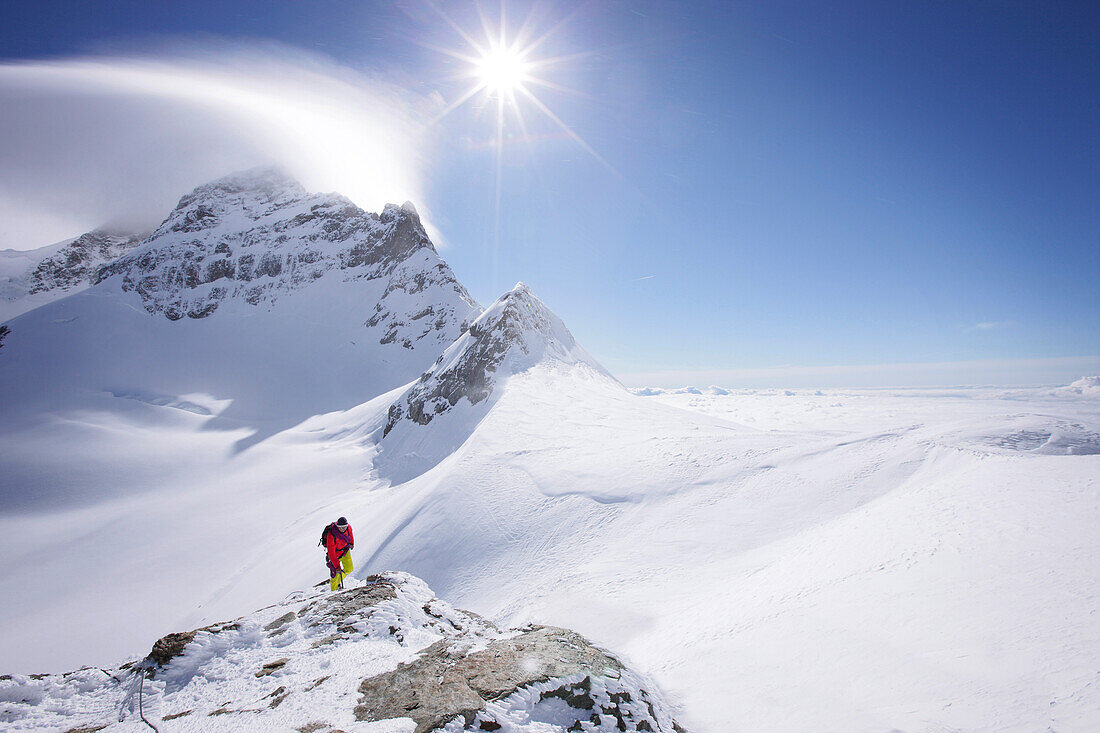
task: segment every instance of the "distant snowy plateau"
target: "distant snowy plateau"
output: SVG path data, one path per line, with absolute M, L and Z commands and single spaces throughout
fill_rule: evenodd
M 188 194 L 151 235 L 98 231 L 33 252 L 0 252 L 0 445 L 0 673 L 0 727 L 6 730 L 148 730 L 142 715 L 161 730 L 446 731 L 1080 731 L 1100 729 L 1100 378 L 1047 388 L 836 391 L 626 389 L 578 344 L 562 321 L 522 283 L 483 309 L 434 250 L 412 203 L 369 214 L 337 194 L 312 194 L 278 171 L 256 170 L 214 181 Z M 326 574 L 316 537 L 339 514 L 349 517 L 356 534 L 354 588 L 335 595 L 314 590 Z

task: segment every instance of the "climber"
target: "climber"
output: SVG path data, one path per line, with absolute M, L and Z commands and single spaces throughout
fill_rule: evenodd
M 330 584 L 333 591 L 343 588 L 343 579 L 353 571 L 353 565 L 350 553 L 354 546 L 354 541 L 352 529 L 345 517 L 340 517 L 336 522 L 327 526 L 323 532 L 320 543 L 326 548 L 326 560 L 330 573 L 331 580 Z

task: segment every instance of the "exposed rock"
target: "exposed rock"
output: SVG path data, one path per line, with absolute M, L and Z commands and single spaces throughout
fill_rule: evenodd
M 305 607 L 299 615 L 303 618 L 309 618 L 308 625 L 315 626 L 323 624 L 346 625 L 351 621 L 362 619 L 366 610 L 384 601 L 397 598 L 396 586 L 378 576 L 369 576 L 367 586 L 347 590 L 340 593 L 327 595 Z
M 290 661 L 288 657 L 285 657 L 266 663 L 262 666 L 261 670 L 255 673 L 256 678 L 267 676 L 281 669 Z
M 97 229 L 66 242 L 26 251 L 0 250 L 0 322 L 9 320 L 30 310 L 87 288 L 95 281 L 99 269 L 138 246 L 146 235 Z
M 368 577 L 366 586 L 333 593 L 319 591 L 312 596 L 271 606 L 241 619 L 165 636 L 156 643 L 145 664 L 112 672 L 90 667 L 62 675 L 0 677 L 1 716 L 18 727 L 63 730 L 80 720 L 85 732 L 114 723 L 121 710 L 125 723 L 143 726 L 130 698 L 119 698 L 151 664 L 157 673 L 155 681 L 144 680 L 144 713 L 153 723 L 180 719 L 188 730 L 292 730 L 332 733 L 357 721 L 413 719 L 417 733 L 508 730 L 520 733 L 539 731 L 645 731 L 671 733 L 679 730 L 662 702 L 645 691 L 652 689 L 614 657 L 573 632 L 556 627 L 534 626 L 502 631 L 476 615 L 453 608 L 435 597 L 422 581 L 400 572 Z M 334 636 L 336 640 L 318 647 L 314 641 Z
M 617 677 L 623 667 L 620 663 L 573 632 L 560 628 L 536 626 L 513 638 L 491 641 L 485 649 L 473 650 L 468 640 L 443 640 L 425 649 L 414 662 L 402 665 L 392 672 L 364 680 L 359 689 L 362 697 L 354 712 L 359 720 L 376 721 L 394 717 L 394 711 L 405 711 L 417 724 L 416 733 L 434 730 L 459 717 L 471 723 L 488 702 L 506 697 L 521 688 L 554 678 L 578 674 Z
M 28 275 L 28 293 L 32 294 L 55 290 L 63 292 L 91 284 L 95 279 L 99 269 L 132 249 L 142 241 L 144 235 L 94 230 L 75 239 L 52 255 L 40 261 Z
M 155 642 L 148 658 L 161 667 L 167 665 L 173 658 L 182 654 L 185 648 L 194 638 L 197 631 L 170 633 Z
M 272 631 L 280 629 L 287 623 L 297 617 L 294 612 L 289 612 L 264 626 L 265 631 Z
M 624 682 L 624 666 L 615 658 L 571 631 L 554 627 L 534 626 L 525 628 L 520 635 L 492 640 L 486 645 L 473 644 L 461 637 L 439 641 L 421 652 L 417 659 L 391 672 L 364 680 L 359 689 L 362 697 L 354 712 L 359 720 L 377 721 L 405 715 L 416 721 L 416 733 L 440 729 L 451 731 L 490 731 L 502 728 L 501 719 L 515 723 L 514 710 L 533 707 L 547 700 L 560 700 L 573 711 L 573 720 L 567 730 L 609 730 L 675 731 L 676 722 L 662 718 L 647 691 Z
M 191 643 L 200 632 L 216 634 L 226 631 L 231 631 L 239 629 L 239 624 L 235 622 L 225 622 L 211 625 L 187 632 L 170 633 L 155 642 L 147 659 L 155 664 L 157 668 L 161 668 L 169 664 L 172 659 L 182 654 L 189 643 Z
M 472 405 L 477 405 L 492 394 L 497 374 L 508 363 L 507 373 L 515 373 L 549 357 L 565 363 L 584 362 L 611 378 L 609 374 L 582 349 L 562 322 L 522 282 L 503 295 L 469 326 L 467 332 L 442 354 L 434 365 L 390 408 L 384 435 L 388 435 L 404 417 L 420 425 L 427 425 L 437 416 L 446 412 L 464 398 Z M 427 313 L 419 313 L 414 318 L 423 318 Z
M 424 340 L 440 347 L 456 339 L 480 309 L 435 250 L 413 206 L 387 205 L 381 214 L 367 213 L 339 194 L 308 194 L 296 181 L 275 170 L 264 169 L 233 175 L 200 187 L 181 199 L 173 212 L 139 248 L 99 271 L 96 282 L 119 276 L 122 289 L 139 294 L 147 311 L 170 319 L 210 317 L 226 300 L 237 300 L 258 308 L 332 273 L 344 280 L 376 280 L 384 283 L 381 296 L 364 319 L 364 326 L 377 330 L 379 342 L 411 349 Z M 426 304 L 430 305 L 432 318 L 423 317 Z M 412 297 L 430 290 L 428 297 Z
M 331 729 L 331 725 L 327 723 L 317 722 L 311 722 L 297 728 L 295 729 L 301 733 L 316 733 L 319 731 L 325 731 Z
M 280 686 L 268 696 L 271 700 L 268 706 L 270 708 L 276 708 L 290 695 L 285 686 Z
M 472 323 L 466 332 L 444 351 L 427 371 L 389 406 L 382 432 L 381 450 L 374 464 L 378 474 L 397 482 L 403 482 L 429 469 L 463 443 L 500 394 L 500 387 L 507 378 L 544 362 L 585 368 L 611 382 L 618 382 L 579 345 L 561 320 L 522 282 L 499 298 Z M 428 438 L 418 430 L 442 418 L 449 425 Z M 401 443 L 406 436 L 409 444 Z

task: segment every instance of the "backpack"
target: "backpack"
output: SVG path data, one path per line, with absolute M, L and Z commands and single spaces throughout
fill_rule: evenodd
M 334 524 L 328 524 L 323 531 L 318 544 L 321 547 L 327 547 L 326 541 Z

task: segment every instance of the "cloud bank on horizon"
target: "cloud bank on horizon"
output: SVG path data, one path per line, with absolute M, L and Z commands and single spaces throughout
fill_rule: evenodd
M 367 210 L 380 210 L 384 203 L 413 200 L 428 221 L 431 217 L 422 186 L 431 145 L 425 120 L 438 108 L 436 101 L 344 67 L 329 59 L 271 43 L 247 47 L 192 44 L 168 55 L 88 56 L 60 60 L 0 63 L 0 136 L 6 148 L 0 159 L 0 249 L 34 249 L 105 224 L 131 228 L 152 227 L 159 223 L 180 197 L 196 185 L 243 168 L 271 164 L 282 166 L 311 190 L 339 191 Z

